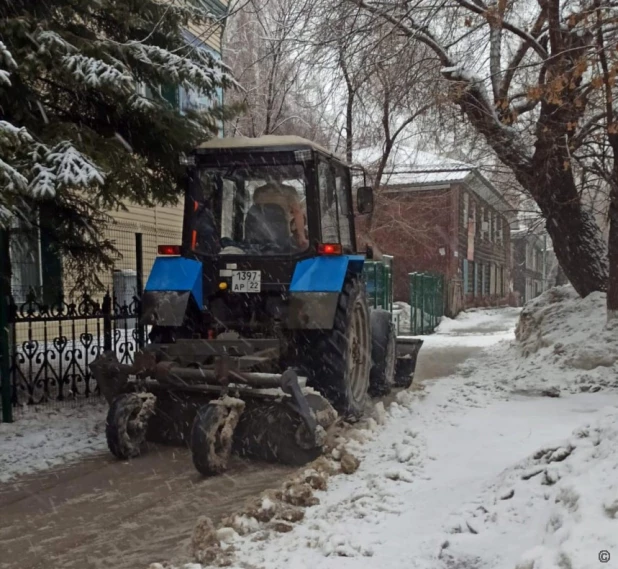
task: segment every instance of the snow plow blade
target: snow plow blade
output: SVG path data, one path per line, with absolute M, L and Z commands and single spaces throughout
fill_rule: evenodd
M 134 364 L 120 364 L 114 353 L 105 353 L 90 365 L 93 375 L 110 406 L 107 424 L 108 445 L 115 456 L 122 459 L 137 456 L 144 441 L 187 446 L 191 449 L 195 466 L 202 474 L 215 474 L 225 470 L 230 453 L 249 458 L 300 466 L 322 455 L 327 429 L 337 420 L 337 413 L 325 398 L 305 386 L 306 381 L 291 368 L 280 374 L 244 371 L 237 358 L 216 357 L 211 365 L 203 366 L 196 363 L 190 366 L 164 359 L 159 361 L 162 352 L 144 351 L 136 354 Z M 137 397 L 144 400 L 145 394 L 157 399 L 146 422 Z M 125 444 L 131 437 L 135 439 L 132 444 Z M 135 417 L 141 417 L 137 427 Z

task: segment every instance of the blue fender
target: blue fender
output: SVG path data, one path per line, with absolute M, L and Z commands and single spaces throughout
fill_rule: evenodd
M 203 276 L 202 263 L 198 261 L 179 257 L 157 257 L 155 261 L 145 287 L 145 292 L 190 292 L 200 310 L 203 306 Z
M 301 261 L 296 265 L 290 288 L 291 293 L 311 292 L 330 293 L 338 293 L 342 291 L 347 272 L 360 275 L 364 266 L 365 257 L 361 255 L 343 255 L 341 256 L 321 256 Z
M 191 303 L 191 297 L 200 311 L 203 306 L 203 278 L 201 262 L 180 257 L 158 257 L 155 261 L 144 290 L 142 305 L 141 324 L 149 326 L 179 327 L 183 325 Z

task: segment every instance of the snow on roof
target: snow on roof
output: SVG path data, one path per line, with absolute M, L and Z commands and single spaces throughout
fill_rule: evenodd
M 284 136 L 276 135 L 267 135 L 255 138 L 246 137 L 214 138 L 199 145 L 198 149 L 231 149 L 252 148 L 261 149 L 269 147 L 305 146 L 329 155 L 335 154 L 314 142 L 304 138 L 297 136 L 288 135 Z
M 476 167 L 463 162 L 439 156 L 405 145 L 398 145 L 392 150 L 383 175 L 382 183 L 391 186 L 441 184 L 462 181 L 474 171 Z M 375 170 L 383 152 L 382 146 L 374 146 L 360 149 L 355 152 L 355 162 L 370 170 Z

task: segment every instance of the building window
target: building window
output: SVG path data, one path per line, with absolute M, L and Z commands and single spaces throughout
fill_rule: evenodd
M 463 285 L 463 293 L 467 295 L 470 291 L 469 286 L 469 263 L 467 259 L 463 259 L 462 261 Z
M 484 265 L 484 271 L 485 275 L 484 278 L 484 285 L 483 294 L 486 295 L 486 296 L 490 294 L 490 266 L 491 265 L 488 264 Z
M 503 244 L 502 225 L 502 217 L 499 215 L 497 215 L 497 225 L 496 229 L 497 239 L 496 238 L 497 243 L 501 245 Z
M 488 214 L 489 228 L 489 240 L 491 241 L 495 241 L 495 236 L 494 232 L 495 228 L 495 216 L 494 212 L 490 210 Z
M 469 196 L 467 192 L 463 192 L 463 225 L 467 228 L 469 220 Z
M 487 209 L 482 205 L 480 208 L 481 232 L 481 238 L 487 240 L 488 238 L 489 232 L 488 213 Z
M 33 291 L 38 299 L 42 290 L 41 251 L 38 230 L 31 230 L 21 227 L 17 227 L 11 230 L 10 236 L 11 282 L 12 295 L 17 305 L 25 302 L 29 292 Z
M 42 228 L 28 227 L 22 224 L 17 224 L 10 230 L 9 243 L 9 251 L 11 263 L 11 294 L 17 305 L 25 303 L 29 293 L 33 292 L 38 303 L 49 304 L 57 303 L 62 294 L 63 275 L 62 270 L 62 261 L 50 238 L 49 231 L 45 228 L 57 218 L 54 212 L 50 210 L 41 213 Z
M 476 272 L 477 280 L 477 293 L 478 297 L 483 295 L 484 285 L 484 265 L 481 263 L 477 263 L 477 267 L 478 267 Z

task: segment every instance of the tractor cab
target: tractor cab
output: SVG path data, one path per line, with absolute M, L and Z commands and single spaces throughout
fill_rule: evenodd
M 188 159 L 183 252 L 200 257 L 227 257 L 244 256 L 262 259 L 287 257 L 297 259 L 327 252 L 350 254 L 356 250 L 350 171 L 348 166 L 319 145 L 296 136 L 267 136 L 256 139 L 244 138 L 215 139 L 201 145 Z

